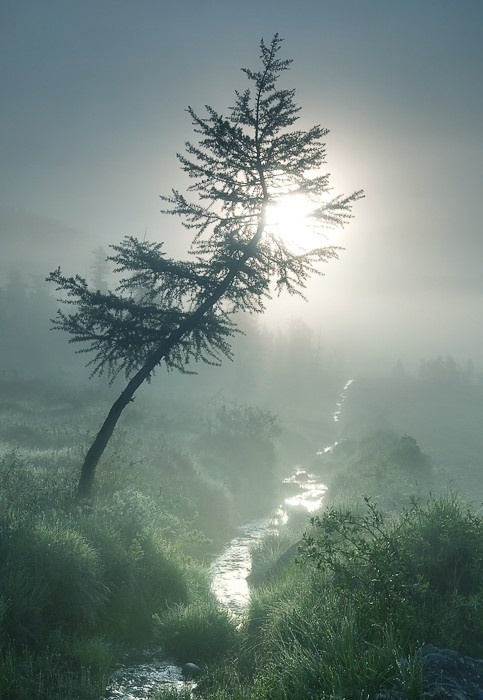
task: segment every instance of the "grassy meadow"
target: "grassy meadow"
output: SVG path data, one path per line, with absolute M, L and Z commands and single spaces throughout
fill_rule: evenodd
M 0 698 L 13 699 L 97 699 L 103 696 L 110 674 L 128 649 L 159 645 L 179 663 L 196 662 L 204 670 L 194 695 L 211 700 L 293 700 L 309 698 L 371 699 L 387 689 L 407 700 L 428 697 L 417 651 L 425 642 L 483 658 L 483 523 L 477 502 L 470 505 L 445 486 L 443 476 L 413 438 L 384 428 L 362 438 L 342 441 L 331 450 L 312 457 L 309 467 L 330 486 L 323 510 L 302 522 L 302 528 L 269 534 L 252 552 L 256 584 L 243 621 L 236 621 L 218 605 L 210 589 L 208 564 L 239 523 L 268 512 L 276 501 L 280 455 L 284 444 L 278 421 L 269 410 L 227 403 L 201 410 L 193 404 L 156 411 L 134 407 L 115 436 L 96 477 L 96 497 L 86 506 L 75 503 L 79 464 L 107 405 L 103 393 L 92 387 L 74 392 L 64 387 L 4 378 L 1 384 L 0 427 Z M 173 690 L 159 693 L 158 698 L 184 697 Z M 291 548 L 296 556 L 283 555 Z

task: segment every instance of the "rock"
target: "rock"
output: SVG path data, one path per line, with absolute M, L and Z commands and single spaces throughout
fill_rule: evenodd
M 464 656 L 453 650 L 438 648 L 430 644 L 426 644 L 418 652 L 421 663 L 422 675 L 422 690 L 426 699 L 430 700 L 483 700 L 483 661 Z M 381 692 L 376 696 L 376 700 L 403 700 L 405 696 L 401 690 L 394 688 L 389 690 Z M 400 663 L 403 668 L 407 664 L 407 660 L 403 659 Z
M 182 673 L 185 678 L 195 678 L 199 676 L 202 672 L 201 668 L 197 665 L 193 663 L 185 663 L 182 668 Z

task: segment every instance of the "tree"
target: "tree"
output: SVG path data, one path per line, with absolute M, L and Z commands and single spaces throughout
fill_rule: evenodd
M 84 460 L 78 490 L 79 498 L 90 496 L 96 467 L 121 414 L 143 382 L 150 380 L 159 364 L 190 373 L 193 360 L 219 364 L 224 356 L 231 357 L 230 340 L 236 329 L 232 315 L 240 311 L 261 312 L 273 289 L 301 295 L 309 275 L 318 272 L 317 264 L 338 256 L 335 247 L 322 246 L 303 253 L 294 253 L 267 221 L 267 208 L 282 196 L 297 194 L 314 203 L 311 220 L 319 227 L 344 225 L 351 217 L 352 203 L 363 195 L 361 191 L 328 200 L 329 176 L 317 173 L 325 158 L 325 144 L 321 141 L 329 131 L 316 125 L 307 131 L 292 129 L 300 111 L 294 101 L 294 90 L 277 89 L 277 83 L 292 61 L 277 58 L 282 41 L 276 34 L 270 43 L 261 42 L 260 70 L 242 69 L 252 88 L 235 93 L 236 99 L 226 118 L 207 105 L 204 118 L 188 107 L 198 142 L 186 142 L 186 154 L 177 154 L 181 167 L 193 181 L 186 196 L 177 190 L 162 198 L 168 207 L 162 212 L 181 217 L 185 228 L 195 231 L 188 262 L 167 259 L 160 243 L 150 243 L 128 236 L 118 245 L 111 246 L 115 253 L 110 258 L 121 278 L 114 292 L 91 291 L 82 277 L 64 277 L 59 268 L 48 277 L 74 308 L 71 314 L 59 309 L 53 327 L 70 333 L 72 342 L 87 344 L 78 352 L 92 352 L 93 374 L 107 372 L 111 379 L 123 371 L 129 382 L 112 407 Z

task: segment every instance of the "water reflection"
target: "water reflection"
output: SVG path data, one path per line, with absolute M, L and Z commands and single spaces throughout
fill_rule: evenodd
M 316 453 L 318 456 L 326 454 L 332 453 L 334 449 L 338 444 L 339 446 L 339 441 L 335 441 L 332 445 L 327 446 L 321 450 L 317 451 L 317 453 Z
M 241 616 L 249 601 L 250 593 L 247 579 L 252 569 L 251 548 L 267 534 L 276 533 L 281 524 L 287 523 L 291 513 L 312 513 L 320 507 L 327 487 L 301 466 L 295 466 L 293 472 L 281 482 L 290 492 L 281 505 L 268 517 L 252 521 L 239 529 L 239 534 L 225 548 L 221 555 L 217 557 L 211 566 L 212 588 L 220 603 L 236 616 Z M 122 700 L 146 700 L 152 696 L 155 691 L 161 688 L 177 690 L 194 688 L 195 683 L 183 680 L 182 669 L 166 659 L 162 659 L 162 654 L 155 653 L 148 663 L 140 663 L 123 667 L 113 674 L 104 698 Z M 348 389 L 354 380 L 350 379 L 345 385 L 333 414 L 333 422 L 338 422 Z M 330 452 L 339 443 L 335 443 L 318 452 L 319 455 Z
M 339 399 L 336 405 L 336 409 L 333 415 L 333 422 L 339 422 L 340 415 L 342 410 L 343 403 L 347 397 L 347 391 L 351 385 L 355 380 L 350 378 L 346 383 L 341 394 L 340 393 Z
M 320 482 L 316 476 L 299 467 L 290 477 L 283 480 L 282 484 L 293 484 L 298 487 L 299 492 L 286 498 L 284 502 L 285 509 L 302 507 L 306 509 L 309 514 L 320 508 L 323 496 L 328 488 Z
M 162 650 L 153 650 L 145 652 L 147 659 L 143 662 L 135 664 L 128 664 L 116 670 L 111 676 L 109 685 L 103 697 L 110 700 L 147 700 L 154 697 L 156 691 L 165 690 L 181 691 L 194 689 L 195 683 L 184 679 L 182 669 L 171 661 L 164 658 Z
M 251 561 L 250 548 L 270 532 L 276 532 L 277 527 L 288 522 L 291 514 L 312 513 L 320 507 L 327 488 L 317 477 L 300 466 L 295 466 L 293 472 L 281 482 L 290 492 L 276 511 L 266 518 L 252 522 L 240 528 L 239 535 L 228 544 L 223 552 L 213 563 L 211 568 L 212 580 L 212 588 L 220 603 L 236 615 L 241 614 L 249 601 L 250 591 L 246 580 L 251 571 Z M 336 409 L 332 415 L 333 423 L 338 423 L 350 386 L 356 381 L 350 378 L 344 386 L 336 405 Z M 319 455 L 330 453 L 339 443 L 335 442 L 319 451 Z
M 215 559 L 211 566 L 212 588 L 219 602 L 236 616 L 240 616 L 248 604 L 250 593 L 247 578 L 251 570 L 252 563 L 249 549 L 270 532 L 275 532 L 275 521 L 270 517 L 261 519 L 253 521 L 239 528 L 239 535 L 228 544 L 220 556 Z
M 250 596 L 250 591 L 247 579 L 252 569 L 251 548 L 267 534 L 277 532 L 277 528 L 288 521 L 291 511 L 303 509 L 308 513 L 314 512 L 320 507 L 327 487 L 318 481 L 317 477 L 298 465 L 291 475 L 284 479 L 282 483 L 291 489 L 291 494 L 285 498 L 283 503 L 268 517 L 253 521 L 241 527 L 238 535 L 225 548 L 221 555 L 216 558 L 211 567 L 212 589 L 220 603 L 236 616 L 240 616 L 248 604 Z

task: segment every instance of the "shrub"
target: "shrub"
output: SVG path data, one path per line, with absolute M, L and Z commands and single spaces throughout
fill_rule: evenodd
M 367 497 L 362 511 L 331 507 L 311 520 L 314 530 L 305 536 L 305 556 L 319 568 L 330 572 L 340 595 L 348 601 L 356 601 L 360 619 L 359 623 L 368 635 L 388 626 L 397 629 L 401 643 L 405 647 L 412 642 L 431 642 L 437 645 L 456 647 L 469 654 L 478 655 L 483 652 L 483 520 L 457 498 L 452 495 L 429 501 L 425 506 L 415 502 L 398 517 L 385 515 Z
M 236 630 L 235 624 L 228 612 L 220 608 L 214 601 L 206 600 L 198 600 L 186 606 L 178 606 L 169 609 L 166 613 L 155 616 L 157 632 L 167 652 L 180 662 L 212 662 L 228 652 L 233 646 L 235 640 Z
M 329 490 L 324 502 L 336 503 L 358 500 L 362 492 L 375 499 L 381 506 L 397 510 L 410 504 L 410 498 L 424 490 L 435 489 L 434 472 L 430 458 L 422 452 L 414 439 L 408 435 L 399 436 L 391 430 L 375 432 L 362 440 L 356 441 L 349 440 L 338 443 L 329 451 L 320 453 L 312 466 L 329 479 Z
M 356 507 L 332 507 L 312 519 L 312 529 L 306 533 L 303 554 L 279 576 L 255 591 L 251 599 L 246 621 L 237 638 L 236 657 L 214 669 L 202 682 L 206 696 L 214 699 L 289 700 L 293 698 L 343 697 L 350 700 L 376 696 L 382 688 L 394 688 L 395 697 L 422 698 L 422 672 L 417 649 L 427 641 L 442 647 L 456 647 L 468 655 L 478 656 L 482 654 L 483 610 L 483 519 L 455 497 L 450 495 L 421 503 L 415 502 L 398 516 L 381 511 L 369 498 Z
M 395 672 L 394 644 L 388 632 L 382 635 L 379 646 L 366 643 L 357 622 L 357 611 L 354 605 L 341 606 L 341 600 L 325 575 L 304 565 L 288 568 L 285 576 L 256 591 L 250 603 L 246 624 L 241 630 L 233 668 L 229 674 L 225 663 L 208 675 L 203 686 L 208 698 L 249 698 L 253 700 L 291 700 L 297 698 L 343 697 L 348 699 L 374 696 L 377 691 Z

